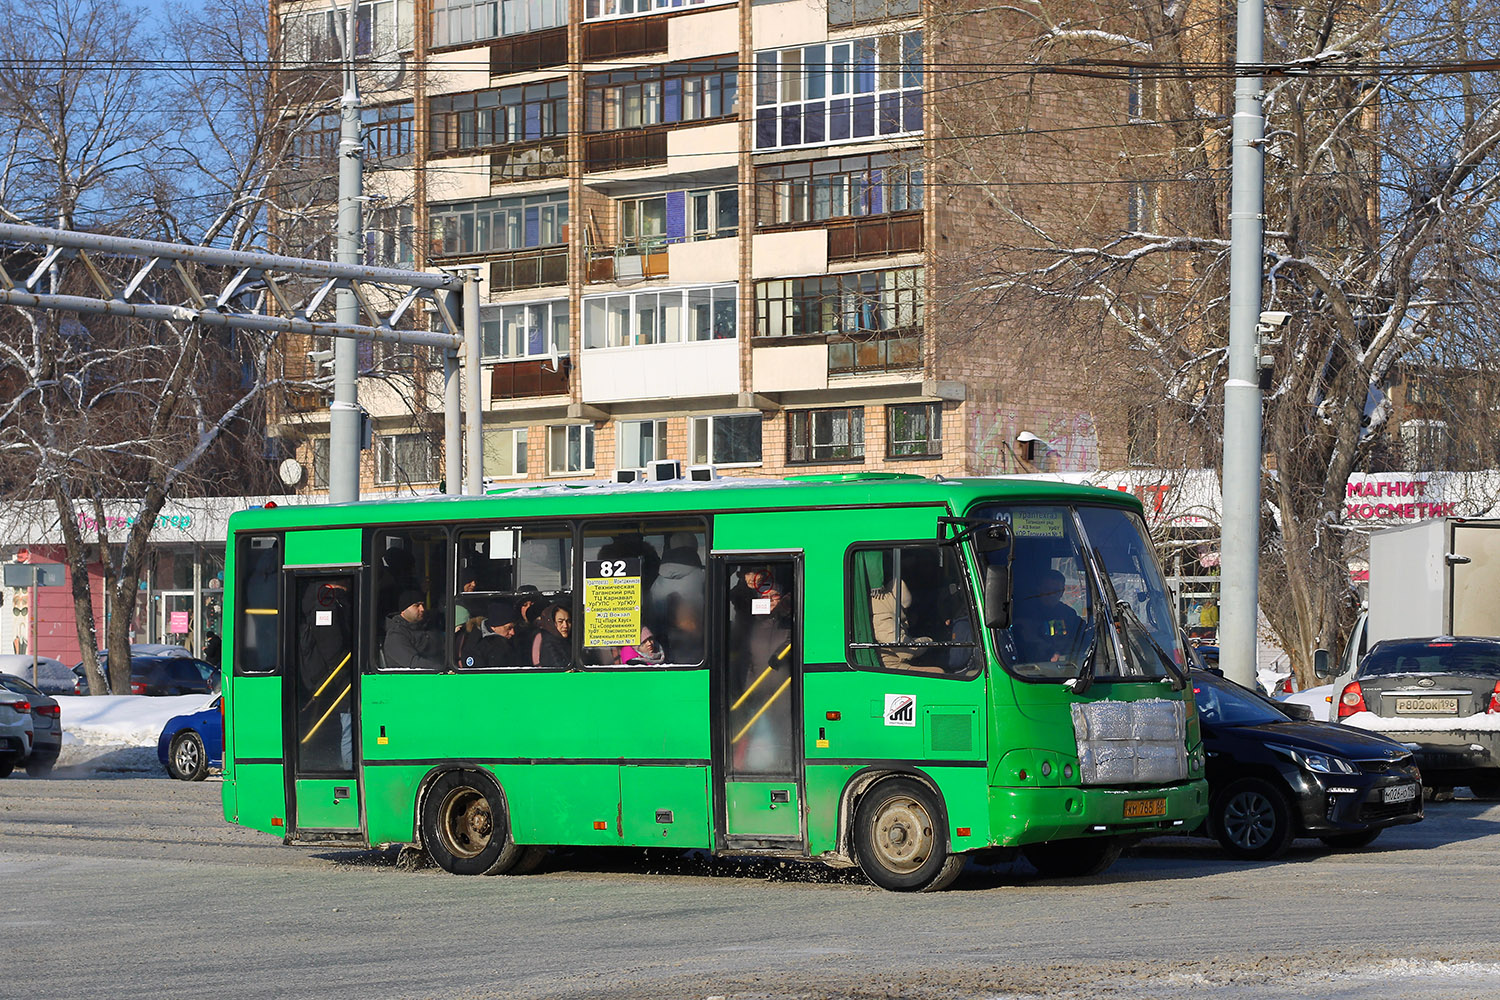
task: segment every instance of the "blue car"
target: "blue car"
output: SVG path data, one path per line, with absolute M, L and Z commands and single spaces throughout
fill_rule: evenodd
M 196 712 L 175 717 L 169 720 L 164 727 L 158 741 L 158 757 L 171 777 L 186 781 L 203 781 L 211 767 L 222 767 L 223 737 L 222 696 L 215 698 L 208 706 Z

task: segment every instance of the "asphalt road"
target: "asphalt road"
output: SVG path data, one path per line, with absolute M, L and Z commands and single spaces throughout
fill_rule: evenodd
M 1336 856 L 1302 841 L 1278 864 L 1231 863 L 1208 841 L 1185 839 L 1148 842 L 1099 879 L 1040 881 L 1025 864 L 968 870 L 952 891 L 908 896 L 874 890 L 857 874 L 798 864 L 750 863 L 623 851 L 555 855 L 540 875 L 466 879 L 398 865 L 396 852 L 293 848 L 222 822 L 217 780 L 190 785 L 153 777 L 36 780 L 15 776 L 0 785 L 0 998 L 256 997 L 379 998 L 894 998 L 1262 998 L 1471 1000 L 1500 994 L 1500 805 L 1463 800 L 1429 806 L 1426 822 L 1389 831 L 1366 851 Z

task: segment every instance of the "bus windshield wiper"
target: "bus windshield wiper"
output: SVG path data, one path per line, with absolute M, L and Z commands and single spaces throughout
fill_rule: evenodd
M 1085 694 L 1093 684 L 1096 673 L 1096 662 L 1100 631 L 1100 620 L 1103 610 L 1102 606 L 1097 608 L 1093 616 L 1092 633 L 1089 645 L 1085 651 L 1079 675 L 1064 682 L 1065 686 L 1075 694 Z M 1109 627 L 1106 619 L 1105 627 Z
M 1116 604 L 1118 616 L 1131 622 L 1136 630 L 1145 637 L 1153 650 L 1174 679 L 1174 690 L 1181 690 L 1186 687 L 1188 680 L 1186 673 L 1179 667 L 1167 651 L 1159 644 L 1150 630 L 1140 618 L 1132 605 L 1126 599 L 1119 599 Z

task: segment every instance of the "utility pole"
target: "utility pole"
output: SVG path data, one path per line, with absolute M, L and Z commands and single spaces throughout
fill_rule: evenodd
M 1261 464 L 1261 392 L 1258 379 L 1258 326 L 1261 307 L 1264 223 L 1264 117 L 1261 76 L 1248 74 L 1263 61 L 1264 13 L 1263 0 L 1238 0 L 1236 51 L 1236 81 L 1232 141 L 1231 245 L 1228 377 L 1226 381 L 1222 479 L 1220 664 L 1229 679 L 1254 689 L 1256 675 Z
M 362 183 L 361 108 L 355 65 L 355 49 L 357 42 L 357 0 L 349 0 L 343 39 L 343 91 L 340 104 L 341 136 L 338 151 L 337 263 L 351 265 L 361 264 L 362 227 L 361 223 Z M 361 413 L 357 398 L 359 343 L 351 338 L 338 338 L 334 346 L 334 391 L 330 414 L 329 470 L 329 502 L 357 501 L 360 497 Z M 359 319 L 359 307 L 353 289 L 341 286 L 336 292 L 336 321 L 343 326 L 355 326 Z

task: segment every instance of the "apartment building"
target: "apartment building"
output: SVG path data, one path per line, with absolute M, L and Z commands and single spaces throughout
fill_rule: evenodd
M 371 262 L 482 269 L 483 403 L 487 479 L 590 478 L 664 458 L 715 466 L 721 475 L 774 475 L 880 470 L 948 475 L 1097 469 L 1126 450 L 1124 428 L 1107 428 L 1063 359 L 1028 356 L 976 296 L 953 289 L 968 234 L 1016 223 L 976 186 L 962 183 L 961 157 L 994 157 L 1002 148 L 947 135 L 966 116 L 940 102 L 975 99 L 973 88 L 942 83 L 946 64 L 969 64 L 1006 44 L 997 14 L 929 19 L 915 0 L 362 0 L 357 41 L 366 128 L 366 253 Z M 363 479 L 368 487 L 435 484 L 442 472 L 433 357 L 366 349 L 359 395 L 375 426 Z M 316 3 L 273 3 L 285 75 L 339 56 L 335 15 Z M 327 395 L 299 393 L 278 417 L 283 435 L 309 470 L 305 489 L 327 488 Z M 337 105 L 300 131 L 310 162 L 337 147 Z M 1106 227 L 1122 228 L 1140 205 L 1126 197 L 1102 210 Z M 1124 86 L 1099 95 L 1117 117 L 1129 115 Z M 308 377 L 316 371 L 288 352 L 287 372 Z M 332 211 L 309 218 L 326 241 Z M 1075 170 L 1097 171 L 1100 159 L 1085 157 Z

